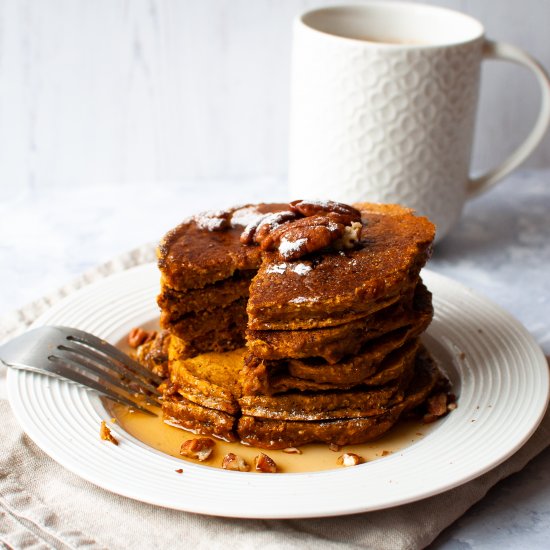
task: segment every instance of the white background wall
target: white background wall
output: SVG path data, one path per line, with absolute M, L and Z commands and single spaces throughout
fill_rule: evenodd
M 237 179 L 263 175 L 285 177 L 287 157 L 289 67 L 292 18 L 299 12 L 324 4 L 357 3 L 361 0 L 107 0 L 0 0 L 0 189 L 5 197 L 20 190 L 47 185 L 91 185 L 108 182 L 150 181 L 229 177 Z M 495 163 L 525 136 L 535 117 L 539 98 L 534 80 L 524 68 L 493 62 L 483 69 L 484 78 L 475 159 L 478 169 Z M 550 0 L 438 0 L 431 3 L 459 9 L 481 19 L 489 37 L 509 41 L 526 49 L 550 69 Z M 550 140 L 548 136 L 527 165 L 533 167 L 550 166 Z

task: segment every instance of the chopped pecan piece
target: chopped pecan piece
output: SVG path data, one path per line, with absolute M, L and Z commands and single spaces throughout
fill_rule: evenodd
M 101 421 L 100 430 L 100 439 L 108 441 L 118 446 L 119 443 L 117 439 L 113 436 L 109 427 L 107 426 L 105 421 Z
M 288 454 L 302 454 L 302 451 L 299 449 L 295 447 L 290 447 L 283 449 L 284 450 L 282 451 Z
M 427 402 L 428 409 L 428 413 L 437 416 L 442 416 L 447 413 L 447 401 L 448 397 L 446 393 L 442 392 L 430 397 Z
M 205 437 L 187 440 L 181 445 L 180 454 L 183 456 L 201 461 L 205 461 L 210 457 L 215 445 L 215 440 Z
M 346 467 L 354 466 L 362 463 L 366 461 L 360 456 L 354 453 L 345 453 L 337 459 L 337 464 L 342 465 Z
M 449 394 L 444 392 L 440 392 L 433 395 L 427 400 L 427 413 L 422 418 L 422 423 L 427 424 L 434 422 L 457 408 L 456 397 L 454 394 Z
M 170 339 L 170 335 L 167 330 L 163 330 L 146 341 L 137 347 L 135 354 L 135 358 L 139 363 L 152 371 L 153 373 L 165 378 L 169 377 L 168 366 L 168 350 Z
M 135 327 L 130 330 L 128 337 L 128 344 L 133 348 L 137 348 L 142 345 L 152 340 L 156 337 L 157 333 L 156 331 L 147 331 L 139 327 Z
M 344 229 L 344 233 L 341 239 L 340 239 L 333 244 L 336 249 L 351 249 L 356 247 L 360 240 L 361 236 L 362 228 L 362 224 L 359 222 L 352 222 L 351 225 L 346 225 Z
M 449 393 L 447 397 L 447 409 L 449 412 L 456 409 L 458 407 L 456 395 L 453 393 Z
M 224 469 L 236 471 L 246 472 L 250 470 L 249 464 L 241 457 L 233 453 L 229 453 L 224 456 L 222 463 L 222 468 Z
M 276 473 L 277 469 L 276 463 L 268 455 L 261 453 L 255 457 L 255 470 L 259 472 L 266 473 Z

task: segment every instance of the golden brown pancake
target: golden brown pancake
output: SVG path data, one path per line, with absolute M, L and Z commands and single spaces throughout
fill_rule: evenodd
M 203 310 L 212 310 L 227 306 L 238 300 L 248 297 L 250 282 L 256 271 L 237 271 L 232 277 L 206 286 L 202 288 L 183 291 L 170 288 L 161 279 L 161 291 L 158 297 L 157 302 L 163 314 L 165 323 L 174 323 L 181 319 L 188 314 Z
M 288 209 L 288 204 L 259 204 L 233 208 L 223 212 L 208 212 L 191 217 L 166 234 L 157 250 L 159 268 L 165 285 L 172 289 L 184 291 L 199 288 L 231 277 L 238 271 L 257 270 L 261 261 L 261 252 L 258 246 L 246 246 L 241 244 L 239 238 L 245 226 L 252 220 L 264 214 Z
M 412 367 L 419 343 L 415 338 L 397 348 L 392 344 L 401 341 L 401 336 L 393 340 L 389 339 L 378 344 L 374 343 L 365 352 L 335 364 L 321 363 L 317 361 L 297 360 L 269 362 L 250 356 L 246 358 L 242 373 L 243 395 L 273 395 L 294 390 L 301 391 L 324 391 L 338 389 L 345 390 L 357 386 L 382 386 L 402 376 L 405 370 Z
M 176 322 L 171 323 L 166 320 L 162 311 L 160 321 L 161 328 L 169 330 L 174 336 L 180 337 L 182 348 L 186 348 L 185 357 L 191 357 L 200 353 L 211 351 L 222 351 L 235 349 L 244 345 L 243 325 L 246 324 L 246 299 L 242 298 L 222 308 L 203 310 L 187 314 Z
M 364 443 L 380 436 L 392 427 L 402 414 L 413 409 L 422 403 L 434 389 L 441 378 L 439 371 L 427 353 L 422 352 L 417 355 L 415 374 L 403 400 L 385 409 L 381 414 L 373 416 L 309 422 L 303 421 L 276 420 L 243 415 L 238 421 L 237 432 L 240 439 L 244 443 L 268 449 L 282 449 L 290 447 L 298 447 L 308 443 L 319 442 L 332 443 L 338 445 L 348 445 Z
M 359 247 L 346 251 L 328 251 L 290 262 L 281 261 L 277 252 L 264 254 L 264 260 L 250 287 L 250 295 L 247 308 L 249 330 L 287 330 L 320 328 L 339 325 L 365 317 L 397 301 L 416 285 L 418 274 L 428 257 L 435 230 L 433 224 L 423 217 L 415 216 L 411 210 L 395 205 L 374 205 L 365 203 L 360 205 L 363 225 Z
M 331 363 L 336 363 L 346 356 L 360 353 L 366 343 L 398 329 L 406 328 L 412 334 L 419 334 L 426 329 L 431 321 L 433 314 L 431 294 L 421 282 L 416 288 L 412 300 L 408 295 L 401 301 L 370 316 L 338 326 L 318 329 L 281 331 L 277 330 L 247 331 L 247 347 L 252 354 L 259 358 L 271 360 L 294 358 L 320 357 Z

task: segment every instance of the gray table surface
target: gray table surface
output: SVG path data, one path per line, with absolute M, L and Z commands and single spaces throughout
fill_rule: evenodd
M 286 199 L 284 182 L 267 179 L 246 181 L 226 181 L 109 185 L 101 185 L 93 188 L 63 187 L 27 191 L 18 197 L 3 201 L 0 192 L 0 314 L 19 307 L 60 286 L 90 268 L 144 242 L 154 241 L 188 214 L 201 210 L 238 203 Z M 429 268 L 458 280 L 504 307 L 524 324 L 542 347 L 546 355 L 550 355 L 550 170 L 542 171 L 519 171 L 493 190 L 467 205 L 462 220 L 452 233 L 436 247 Z M 454 524 L 445 530 L 432 545 L 433 549 L 550 548 L 550 448 L 537 457 L 521 472 L 501 482 Z

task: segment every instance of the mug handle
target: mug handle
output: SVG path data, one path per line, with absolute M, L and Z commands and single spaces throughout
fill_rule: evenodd
M 518 166 L 532 153 L 543 137 L 550 122 L 550 80 L 544 69 L 536 60 L 520 49 L 510 44 L 486 40 L 483 49 L 483 57 L 487 59 L 498 59 L 511 61 L 523 65 L 532 70 L 536 77 L 541 90 L 541 104 L 539 113 L 536 123 L 527 138 L 501 164 L 478 177 L 470 179 L 467 186 L 467 199 L 472 198 L 486 191 Z

